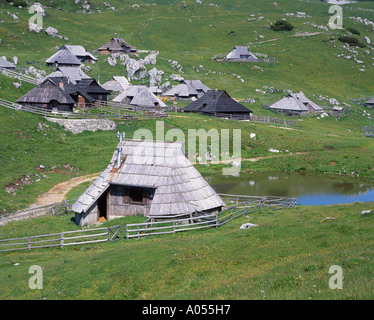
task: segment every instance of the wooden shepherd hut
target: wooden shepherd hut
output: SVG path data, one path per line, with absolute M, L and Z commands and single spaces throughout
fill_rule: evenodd
M 129 44 L 123 39 L 118 37 L 114 38 L 113 38 L 105 44 L 99 48 L 98 47 L 98 51 L 102 54 L 122 53 L 136 53 L 137 49 Z
M 58 84 L 54 83 L 52 80 L 47 78 L 43 82 L 33 89 L 17 100 L 17 104 L 18 103 L 24 106 L 42 108 L 50 110 L 61 111 L 65 111 L 72 112 L 75 104 L 74 100 L 64 88 L 64 83 L 62 82 Z
M 249 51 L 248 47 L 242 46 L 235 46 L 234 48 L 225 58 L 226 61 L 243 62 L 258 62 L 258 58 L 251 52 Z
M 225 204 L 213 189 L 194 167 L 186 156 L 183 143 L 173 142 L 136 140 L 124 140 L 119 142 L 118 146 L 108 166 L 86 191 L 79 197 L 72 207 L 75 214 L 75 223 L 82 226 L 90 225 L 98 221 L 107 220 L 123 216 L 140 215 L 156 220 L 179 218 L 212 213 L 221 211 Z
M 47 65 L 57 67 L 57 66 L 74 67 L 78 67 L 81 65 L 81 61 L 69 50 L 67 48 L 63 48 L 58 51 L 46 60 Z
M 209 90 L 204 96 L 197 100 L 193 102 L 184 108 L 184 112 L 189 112 L 200 113 L 209 115 L 236 116 L 241 116 L 250 117 L 252 111 L 247 108 L 230 97 L 226 91 L 222 90 Z
M 130 84 L 126 77 L 122 76 L 113 76 L 111 79 L 102 85 L 103 88 L 113 93 L 119 93 L 124 91 Z
M 128 87 L 111 101 L 137 107 L 140 110 L 144 110 L 152 112 L 160 112 L 166 109 L 167 105 L 162 101 L 153 93 L 151 92 L 149 88 L 143 85 L 129 85 Z
M 185 100 L 201 98 L 207 91 L 211 90 L 210 88 L 205 85 L 199 80 L 184 80 L 179 84 L 175 86 L 174 86 L 163 94 L 162 95 L 162 96 L 169 97 L 174 97 L 178 100 Z
M 365 106 L 368 107 L 370 107 L 374 109 L 374 98 L 371 99 L 365 102 Z
M 70 51 L 73 55 L 79 59 L 81 63 L 95 63 L 98 59 L 86 50 L 83 46 L 77 45 L 64 45 L 59 49 L 66 49 Z
M 16 66 L 12 63 L 6 60 L 4 57 L 0 57 L 0 68 L 1 68 L 13 71 L 15 70 Z
M 324 109 L 309 99 L 304 95 L 302 91 L 301 91 L 297 93 L 291 93 L 277 102 L 268 107 L 275 112 L 280 112 L 285 113 L 289 115 L 304 115 L 310 113 L 322 113 Z

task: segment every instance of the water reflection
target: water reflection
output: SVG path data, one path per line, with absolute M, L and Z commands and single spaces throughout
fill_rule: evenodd
M 298 203 L 305 205 L 326 205 L 346 203 L 352 203 L 358 201 L 363 202 L 374 201 L 374 182 L 364 182 L 358 179 L 341 177 L 334 177 L 322 175 L 313 175 L 274 173 L 255 173 L 257 174 L 244 175 L 237 177 L 216 177 L 211 179 L 210 183 L 217 193 L 237 194 L 259 196 L 267 195 L 271 196 L 298 197 Z

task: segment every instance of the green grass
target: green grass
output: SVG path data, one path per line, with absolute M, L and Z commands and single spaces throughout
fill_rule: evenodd
M 56 184 L 74 177 L 104 171 L 118 143 L 116 135 L 117 131 L 126 131 L 126 138 L 132 138 L 137 129 L 149 129 L 156 139 L 156 121 L 134 122 L 118 125 L 116 131 L 98 132 L 85 132 L 78 134 L 73 134 L 63 129 L 58 125 L 47 121 L 35 115 L 0 108 L 0 135 L 7 138 L 1 141 L 0 164 L 0 187 L 1 210 L 5 212 L 12 212 L 26 207 L 33 203 L 38 196 L 52 188 Z M 243 159 L 271 156 L 270 147 L 281 151 L 276 158 L 263 159 L 257 162 L 242 162 L 242 174 L 253 171 L 270 170 L 291 172 L 300 170 L 312 173 L 353 174 L 368 179 L 373 179 L 373 156 L 374 140 L 363 136 L 360 123 L 362 117 L 359 112 L 352 112 L 352 116 L 340 121 L 330 118 L 317 119 L 315 118 L 298 120 L 298 126 L 292 130 L 266 124 L 229 121 L 198 115 L 171 114 L 170 118 L 164 120 L 165 132 L 173 128 L 180 128 L 187 138 L 189 129 L 216 129 L 220 134 L 222 129 L 230 129 L 231 140 L 233 129 L 241 129 L 241 155 Z M 205 176 L 219 174 L 224 165 L 197 165 L 198 170 Z M 31 176 L 31 184 L 20 185 L 14 196 L 6 192 L 5 187 L 13 184 L 26 175 Z M 257 140 L 250 139 L 250 133 L 256 133 Z M 44 166 L 44 172 L 40 172 L 40 165 Z M 186 138 L 186 150 L 188 150 L 188 142 Z
M 373 207 L 374 203 L 357 204 L 307 207 L 250 214 L 250 219 L 243 216 L 218 229 L 180 233 L 175 235 L 155 236 L 138 240 L 125 240 L 123 232 L 120 241 L 96 245 L 85 245 L 73 248 L 43 249 L 28 252 L 4 253 L 0 254 L 0 299 L 140 299 L 186 299 L 190 300 L 201 299 L 217 300 L 270 299 L 352 299 L 357 300 L 373 298 L 372 263 L 374 246 L 372 215 L 361 216 L 360 211 Z M 1 228 L 1 238 L 5 237 L 75 229 L 73 222 L 69 221 L 70 216 L 33 219 L 27 222 L 11 223 Z M 43 266 L 43 290 L 31 290 L 28 286 L 28 268 L 33 265 Z M 343 267 L 343 290 L 329 290 L 329 268 L 334 264 Z M 120 224 L 123 230 L 126 223 L 140 222 L 142 218 L 130 217 L 113 220 L 102 225 Z M 258 228 L 239 230 L 240 225 L 247 222 L 258 224 Z M 335 218 L 335 220 L 320 222 L 327 217 Z M 31 227 L 35 228 L 34 232 L 28 231 Z
M 186 0 L 187 8 L 178 0 L 160 0 L 155 7 L 152 0 L 131 1 L 107 0 L 117 11 L 108 10 L 97 0 L 90 0 L 93 13 L 83 14 L 74 1 L 39 1 L 47 6 L 44 27 L 57 27 L 59 34 L 70 37 L 68 41 L 30 32 L 27 27 L 30 16 L 26 8 L 11 7 L 8 3 L 0 3 L 0 53 L 10 59 L 17 55 L 19 68 L 33 66 L 49 73 L 53 71 L 44 65 L 45 60 L 64 44 L 81 44 L 91 50 L 98 48 L 117 33 L 139 49 L 160 51 L 155 67 L 165 72 L 164 80 L 175 72 L 168 60 L 177 60 L 183 67 L 185 79 L 199 79 L 213 89 L 225 89 L 234 98 L 255 98 L 256 104 L 245 104 L 257 115 L 275 115 L 260 105 L 273 103 L 285 95 L 284 90 L 301 90 L 316 103 L 320 94 L 352 105 L 350 115 L 340 119 L 311 117 L 298 119 L 295 130 L 264 124 L 221 120 L 199 115 L 172 114 L 165 121 L 165 130 L 179 128 L 187 135 L 188 129 L 242 129 L 242 159 L 273 156 L 269 148 L 281 150 L 276 156 L 255 162 L 242 161 L 241 175 L 262 171 L 305 172 L 312 174 L 354 175 L 372 181 L 374 177 L 374 139 L 364 138 L 360 127 L 370 124 L 365 109 L 350 100 L 372 96 L 374 71 L 370 48 L 355 48 L 366 67 L 363 73 L 359 64 L 336 55 L 348 54 L 337 38 L 350 34 L 346 31 L 350 26 L 361 34 L 356 36 L 362 43 L 367 35 L 373 42 L 373 30 L 347 17 L 358 16 L 372 20 L 372 13 L 358 8 L 373 10 L 373 1 L 354 3 L 344 7 L 344 29 L 324 31 L 313 27 L 309 24 L 326 25 L 329 19 L 328 5 L 317 1 L 294 1 L 278 0 L 276 8 L 273 1 L 220 1 L 219 8 Z M 359 216 L 360 212 L 374 205 L 357 203 L 350 205 L 307 207 L 251 215 L 251 219 L 243 217 L 218 229 L 151 238 L 72 248 L 17 252 L 0 255 L 0 299 L 309 299 L 373 299 L 372 273 L 373 231 L 372 216 Z M 138 128 L 148 129 L 155 135 L 155 121 L 123 123 L 112 132 L 85 132 L 74 135 L 36 115 L 13 111 L 0 107 L 0 213 L 10 212 L 27 207 L 56 184 L 78 176 L 99 172 L 105 169 L 117 145 L 116 131 L 124 131 L 129 139 Z M 0 228 L 0 238 L 19 237 L 78 229 L 70 216 L 49 217 L 8 224 Z M 234 45 L 249 45 L 251 51 L 275 57 L 278 62 L 249 64 L 213 61 L 212 57 L 229 53 Z M 123 65 L 110 66 L 102 55 L 88 74 L 103 83 L 115 75 L 127 75 Z M 34 87 L 24 82 L 19 90 L 12 85 L 16 80 L 0 75 L 0 98 L 14 101 Z M 44 266 L 45 286 L 40 292 L 28 289 L 28 268 L 35 264 Z M 312 18 L 286 17 L 295 27 L 291 32 L 274 32 L 268 26 L 288 13 L 305 12 Z M 335 291 L 328 289 L 328 267 L 339 264 L 344 270 L 344 289 Z M 224 165 L 196 165 L 197 169 L 207 178 L 219 175 Z M 25 175 L 31 176 L 31 183 L 18 186 L 14 195 L 6 192 L 5 187 L 14 184 Z M 107 222 L 103 225 L 135 223 L 142 221 L 143 217 L 128 217 Z M 239 231 L 239 225 L 249 221 L 259 224 L 259 228 Z M 86 187 L 87 183 L 71 191 L 66 197 L 76 199 Z M 266 86 L 275 88 L 277 93 L 261 92 Z M 206 71 L 196 73 L 193 68 L 203 64 Z M 265 19 L 247 22 L 251 14 Z M 323 32 L 312 36 L 297 36 L 305 32 Z M 327 216 L 337 218 L 330 222 L 319 222 Z M 19 22 L 13 21 L 8 12 L 17 14 Z M 250 133 L 256 133 L 257 141 L 249 138 Z M 239 75 L 246 81 L 241 83 L 235 75 Z M 131 7 L 136 3 L 141 4 L 139 9 Z M 294 119 L 278 114 L 279 118 Z M 40 173 L 40 164 L 46 168 Z

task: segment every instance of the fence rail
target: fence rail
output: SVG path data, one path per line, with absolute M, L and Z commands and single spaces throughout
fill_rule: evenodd
M 14 78 L 21 81 L 26 82 L 37 85 L 40 81 L 39 80 L 35 78 L 15 71 L 0 67 L 0 72 L 4 75 L 8 77 Z
M 248 213 L 257 211 L 264 207 L 272 209 L 277 208 L 286 208 L 295 207 L 297 204 L 297 198 L 269 197 L 257 197 L 243 196 L 229 195 L 221 194 L 232 202 L 236 201 L 238 203 L 231 206 L 225 210 L 218 213 L 207 215 L 203 213 L 197 212 L 197 215 L 193 217 L 169 220 L 155 222 L 149 221 L 137 224 L 126 224 L 126 239 L 136 238 L 140 238 L 153 235 L 171 234 L 184 231 L 195 230 L 204 228 L 219 227 L 234 219 Z
M 278 124 L 295 127 L 297 126 L 297 121 L 293 120 L 281 119 L 274 117 L 265 116 L 247 115 L 236 115 L 220 113 L 215 113 L 211 114 L 207 113 L 201 113 L 203 114 L 211 116 L 218 118 L 221 118 L 231 120 L 251 121 L 255 122 L 264 123 L 269 123 Z
M 67 200 L 61 203 L 53 203 L 48 205 L 35 207 L 9 214 L 2 215 L 0 218 L 0 225 L 3 226 L 9 222 L 22 220 L 49 215 L 58 215 L 67 214 L 70 209 L 71 211 L 71 206 L 76 200 Z
M 120 239 L 120 227 L 118 224 L 117 226 L 84 230 L 70 231 L 52 234 L 41 235 L 19 238 L 0 240 L 0 252 L 24 250 L 53 247 L 64 247 L 68 246 L 115 241 Z
M 113 107 L 111 108 L 107 107 L 105 111 L 103 106 L 103 113 L 81 112 L 77 113 L 69 112 L 63 112 L 55 111 L 37 107 L 25 106 L 5 100 L 0 98 L 0 106 L 1 106 L 17 111 L 24 111 L 39 115 L 47 118 L 66 119 L 73 120 L 98 119 L 102 119 L 116 121 L 128 121 L 147 120 L 164 118 L 168 117 L 168 114 L 162 113 L 145 113 L 135 112 L 129 113 L 130 110 L 122 109 L 118 107 Z

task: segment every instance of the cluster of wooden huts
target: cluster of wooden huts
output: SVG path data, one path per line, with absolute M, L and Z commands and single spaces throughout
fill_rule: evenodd
M 119 133 L 120 140 L 109 164 L 99 177 L 85 190 L 72 207 L 75 214 L 75 222 L 82 226 L 119 217 L 140 214 L 152 220 L 192 217 L 221 211 L 225 204 L 219 196 L 188 160 L 183 144 L 177 142 L 124 140 Z M 39 85 L 16 101 L 21 104 L 54 110 L 73 111 L 74 107 L 86 107 L 97 101 L 107 101 L 109 96 L 114 95 L 113 102 L 132 106 L 154 112 L 162 112 L 168 107 L 163 100 L 186 101 L 191 103 L 182 109 L 187 113 L 198 113 L 215 116 L 234 116 L 247 118 L 251 117 L 252 111 L 234 99 L 224 90 L 213 90 L 198 80 L 182 80 L 164 93 L 158 88 L 132 84 L 123 76 L 114 76 L 102 85 L 82 71 L 80 67 L 82 63 L 95 63 L 98 59 L 81 46 L 75 45 L 64 45 L 54 54 L 46 60 L 47 65 L 56 68 Z M 321 107 L 309 99 L 301 92 L 288 94 L 267 108 L 274 111 L 295 115 L 324 112 Z M 117 36 L 98 49 L 99 54 L 126 53 L 134 53 L 138 50 Z M 231 62 L 259 62 L 258 58 L 246 47 L 236 46 L 223 60 Z M 0 58 L 0 67 L 9 69 L 14 67 L 5 60 Z M 374 98 L 365 103 L 374 109 Z
M 184 112 L 194 112 L 213 115 L 242 115 L 248 118 L 251 114 L 251 110 L 230 97 L 228 93 L 223 90 L 212 90 L 199 80 L 181 80 L 179 84 L 173 86 L 164 93 L 159 87 L 149 87 L 142 85 L 133 85 L 123 76 L 114 76 L 102 85 L 83 72 L 80 66 L 84 63 L 95 63 L 97 58 L 80 45 L 63 45 L 58 51 L 46 60 L 47 65 L 56 69 L 49 75 L 35 88 L 16 101 L 20 104 L 60 111 L 73 111 L 74 107 L 89 107 L 96 101 L 108 101 L 108 97 L 113 96 L 113 102 L 129 105 L 150 112 L 164 112 L 167 107 L 164 101 L 169 100 L 191 101 L 191 104 L 184 108 Z M 269 110 L 295 115 L 303 115 L 309 113 L 322 113 L 322 108 L 307 98 L 302 92 L 289 94 L 279 101 L 269 106 Z M 137 49 L 118 36 L 111 39 L 96 50 L 101 54 L 126 53 L 136 53 Z M 258 58 L 244 46 L 235 46 L 231 52 L 225 57 L 225 61 L 238 62 L 257 62 Z M 10 63 L 0 58 L 0 65 L 9 68 L 13 67 Z

